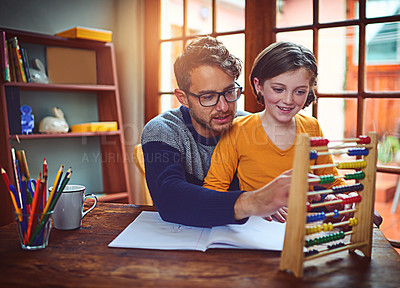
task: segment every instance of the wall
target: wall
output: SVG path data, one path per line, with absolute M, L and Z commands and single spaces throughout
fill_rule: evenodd
M 67 1 L 59 0 L 1 0 L 0 5 L 0 27 L 10 28 L 54 35 L 58 32 L 76 26 L 82 26 L 109 30 L 113 31 L 113 40 L 116 54 L 118 78 L 120 91 L 123 118 L 127 147 L 127 158 L 131 182 L 131 188 L 137 192 L 140 186 L 136 184 L 138 177 L 132 156 L 133 146 L 140 141 L 140 135 L 143 124 L 144 112 L 143 95 L 143 44 L 141 0 L 71 0 Z M 94 180 L 93 182 L 92 190 L 98 189 Z M 99 171 L 94 171 L 94 179 Z M 138 197 L 136 203 L 141 202 Z

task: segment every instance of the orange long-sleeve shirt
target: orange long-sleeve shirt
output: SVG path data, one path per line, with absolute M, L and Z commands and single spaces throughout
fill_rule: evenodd
M 285 171 L 292 168 L 294 156 L 296 139 L 292 146 L 285 150 L 281 150 L 269 139 L 262 126 L 259 113 L 237 118 L 229 131 L 223 135 L 214 151 L 211 161 L 211 165 L 207 175 L 204 181 L 203 187 L 221 191 L 227 191 L 230 184 L 236 171 L 239 181 L 239 186 L 241 190 L 250 191 L 260 188 L 268 183 Z M 324 137 L 318 122 L 315 118 L 297 114 L 295 118 L 297 131 L 296 135 L 303 133 L 307 133 L 310 137 Z M 328 174 L 339 175 L 336 167 L 331 167 L 311 171 L 317 175 L 323 175 Z M 328 155 L 326 156 L 320 156 L 315 160 L 310 160 L 310 165 L 333 163 L 332 157 Z M 344 181 L 337 178 L 331 186 L 342 185 Z

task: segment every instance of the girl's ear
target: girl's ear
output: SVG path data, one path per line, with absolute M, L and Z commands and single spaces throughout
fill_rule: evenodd
M 256 92 L 256 99 L 259 104 L 264 105 L 265 105 L 264 97 L 263 96 L 261 92 L 263 89 L 263 88 L 258 78 L 256 77 L 254 77 L 253 82 Z
M 174 93 L 180 103 L 184 106 L 188 108 L 189 108 L 188 101 L 186 94 L 183 90 L 177 89 L 176 90 L 175 88 Z
M 260 83 L 259 79 L 256 77 L 254 77 L 253 82 L 255 89 L 256 87 L 257 95 L 260 91 L 261 89 L 262 91 L 262 87 L 259 86 L 261 86 Z

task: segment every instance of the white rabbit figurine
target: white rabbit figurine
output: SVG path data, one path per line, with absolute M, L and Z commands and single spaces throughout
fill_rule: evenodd
M 31 82 L 36 83 L 40 83 L 45 84 L 49 83 L 49 80 L 46 74 L 44 65 L 39 59 L 35 58 L 31 60 L 32 66 L 32 68 L 29 68 L 29 72 L 31 77 Z
M 64 112 L 63 114 L 62 110 L 57 107 L 52 107 L 52 112 L 53 116 L 48 116 L 44 118 L 40 121 L 39 128 L 39 132 L 42 133 L 67 133 L 69 130 L 69 126 L 66 121 L 64 117 Z

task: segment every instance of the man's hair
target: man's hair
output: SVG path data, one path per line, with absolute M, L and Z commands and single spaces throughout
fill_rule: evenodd
M 313 88 L 316 86 L 316 78 L 318 74 L 318 70 L 316 60 L 312 52 L 307 48 L 301 45 L 290 42 L 278 42 L 270 45 L 261 52 L 256 58 L 253 65 L 250 76 L 250 81 L 258 102 L 263 105 L 264 103 L 262 95 L 258 95 L 256 89 L 254 82 L 254 78 L 258 78 L 261 86 L 267 80 L 273 78 L 283 73 L 296 70 L 300 68 L 306 68 L 311 74 L 310 84 L 311 88 L 303 108 L 308 107 L 315 100 L 315 96 Z
M 195 38 L 189 45 L 187 45 L 183 52 L 176 60 L 174 64 L 174 71 L 179 89 L 186 91 L 190 91 L 191 81 L 191 74 L 194 69 L 203 65 L 214 66 L 221 68 L 226 73 L 233 76 L 236 81 L 242 71 L 242 62 L 240 59 L 229 53 L 226 47 L 218 40 L 210 36 Z

